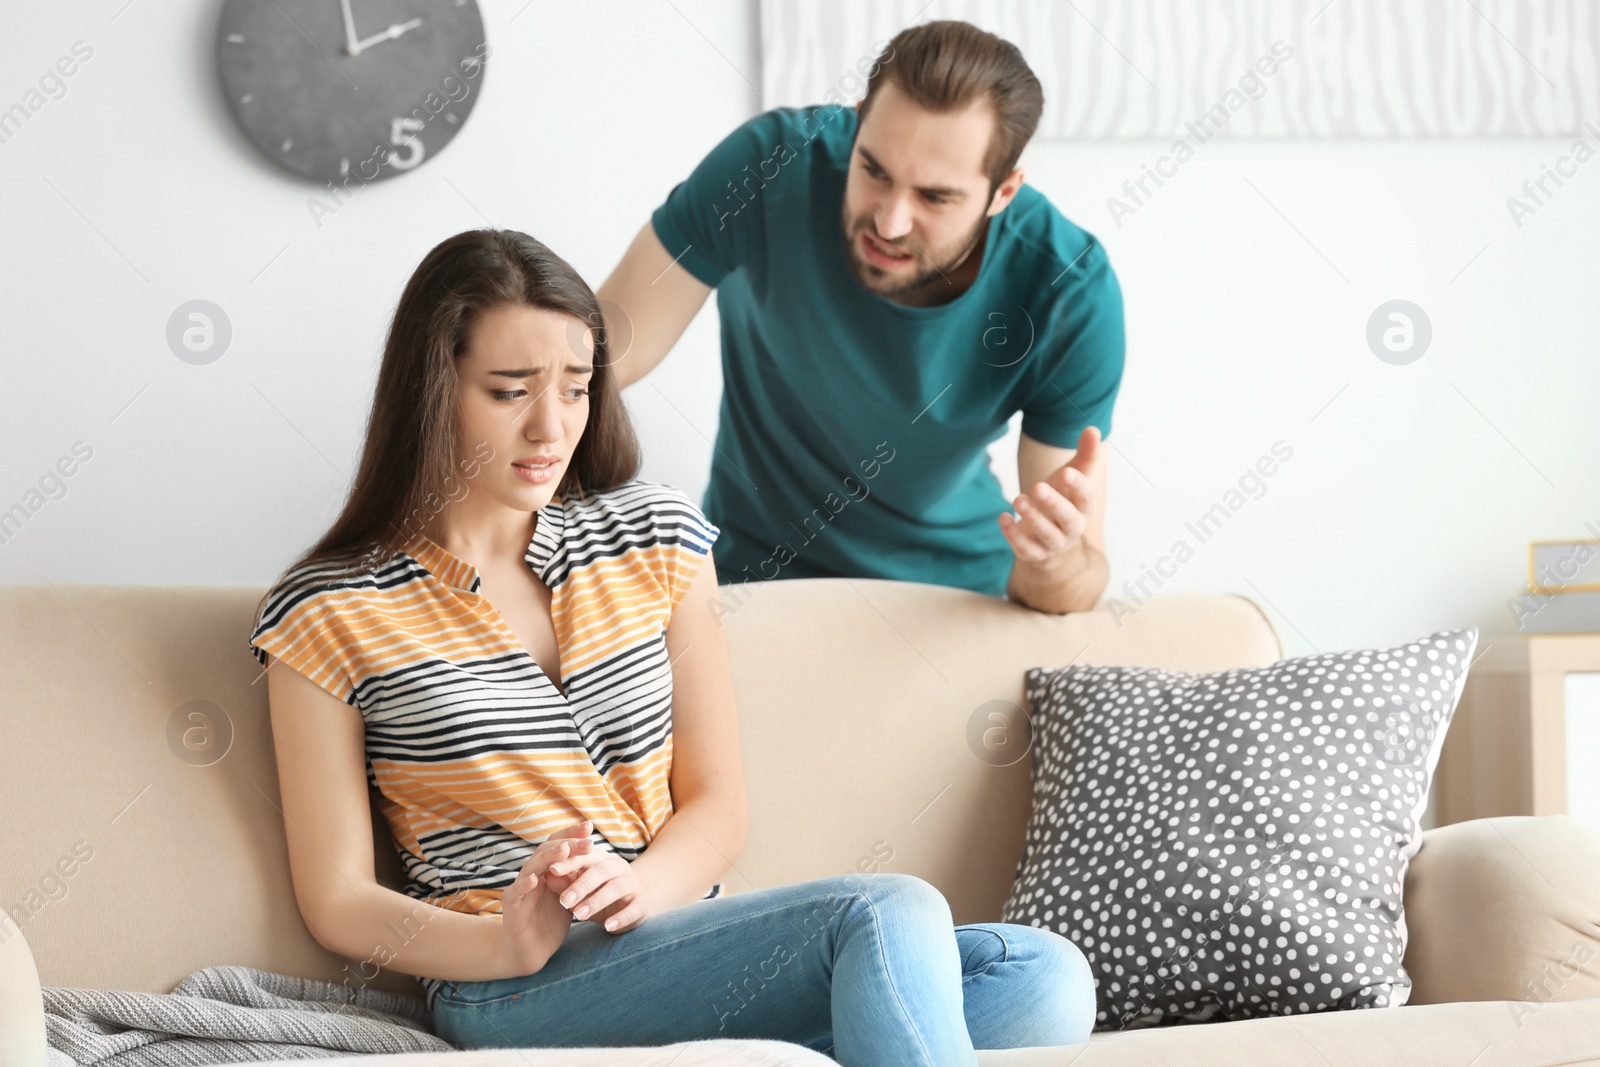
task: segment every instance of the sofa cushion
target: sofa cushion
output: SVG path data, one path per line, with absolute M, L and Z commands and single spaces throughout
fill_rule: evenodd
M 1405 897 L 1410 938 L 1404 963 L 1414 982 L 1411 1005 L 1454 1001 L 1524 1000 L 1517 1013 L 1525 1015 L 1545 1002 L 1592 999 L 1600 1015 L 1600 838 L 1568 815 L 1483 818 L 1429 830 L 1408 872 Z
M 47 1045 L 45 1016 L 37 970 L 25 936 L 10 915 L 0 909 L 0 1064 L 11 1065 L 40 1064 L 45 1062 Z
M 520 1048 L 473 1050 L 439 1053 L 406 1053 L 339 1057 L 340 1066 L 379 1067 L 824 1067 L 837 1063 L 830 1057 L 797 1044 L 770 1039 L 706 1039 L 659 1046 L 618 1046 L 571 1048 Z M 269 1060 L 237 1065 L 237 1067 L 290 1067 L 291 1060 Z
M 1520 1003 L 1501 1001 L 1408 1006 L 1390 1010 L 1327 1013 L 1093 1034 L 1087 1046 L 978 1051 L 978 1067 L 1572 1067 L 1595 1064 L 1600 1046 L 1600 999 L 1541 1005 L 1531 1014 Z
M 1442 735 L 1460 695 L 1478 632 L 1470 628 L 1441 631 L 1399 647 L 1309 655 L 1261 667 L 1195 674 L 1150 668 L 1073 665 L 1052 672 L 1036 667 L 1025 675 L 1035 735 L 1033 808 L 1023 861 L 1001 918 L 1054 929 L 1081 947 L 1096 970 L 1100 1029 L 1404 1004 L 1411 986 L 1402 962 L 1406 944 L 1402 892 Z

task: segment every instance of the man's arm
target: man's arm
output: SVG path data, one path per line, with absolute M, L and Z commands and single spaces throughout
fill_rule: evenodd
M 1069 465 L 1079 450 L 1048 445 L 1021 434 L 1018 449 L 1019 486 L 1032 515 L 1021 513 L 1021 524 L 1013 524 L 1009 537 L 1017 554 L 1008 583 L 1009 598 L 1037 610 L 1059 613 L 1092 610 L 1109 582 L 1109 567 L 1104 551 L 1104 522 L 1108 464 L 1100 448 L 1086 474 Z M 1061 551 L 1040 559 L 1027 559 L 1017 545 L 1019 531 L 1034 530 L 1034 540 L 1048 545 L 1053 537 Z M 1070 512 L 1081 512 L 1081 532 L 1074 543 L 1058 522 L 1063 517 L 1071 524 Z M 1078 491 L 1088 501 L 1088 507 L 1079 510 L 1068 497 Z M 1082 488 L 1075 491 L 1071 480 L 1081 478 Z
M 657 238 L 652 224 L 648 220 L 638 233 L 625 254 L 597 292 L 606 320 L 606 335 L 617 348 L 611 354 L 620 390 L 633 383 L 653 369 L 673 346 L 704 303 L 711 290 L 680 265 Z

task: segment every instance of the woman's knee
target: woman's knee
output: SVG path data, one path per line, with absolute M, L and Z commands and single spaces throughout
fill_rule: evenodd
M 949 904 L 940 890 L 919 876 L 896 872 L 838 876 L 836 887 L 844 899 L 855 906 L 847 910 L 878 919 L 927 925 L 953 930 L 954 926 Z
M 1047 961 L 1044 968 L 1058 999 L 1054 1015 L 1060 1022 L 1062 1032 L 1056 1043 L 1073 1044 L 1088 1040 L 1097 1015 L 1097 993 L 1093 970 L 1083 951 L 1068 938 L 1049 930 L 1037 929 L 1040 939 L 1040 951 Z
M 929 912 L 954 928 L 948 901 L 939 889 L 919 876 L 895 872 L 880 872 L 872 875 L 864 875 L 864 892 L 875 905 L 893 907 L 909 911 Z

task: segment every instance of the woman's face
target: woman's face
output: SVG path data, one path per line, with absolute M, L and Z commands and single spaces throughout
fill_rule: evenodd
M 469 492 L 479 491 L 511 509 L 530 513 L 550 503 L 567 469 L 590 414 L 588 390 L 593 373 L 593 334 L 582 321 L 568 314 L 522 305 L 498 305 L 482 313 L 469 335 L 467 353 L 456 363 L 460 385 L 458 394 L 459 454 L 477 473 L 468 478 Z

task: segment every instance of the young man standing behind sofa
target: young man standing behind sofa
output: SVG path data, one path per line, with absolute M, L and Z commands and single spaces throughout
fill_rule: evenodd
M 1043 100 L 1037 80 L 1014 45 L 964 22 L 938 21 L 903 30 L 878 54 L 860 104 L 771 109 L 735 129 L 667 196 L 598 292 L 611 330 L 632 330 L 632 343 L 617 368 L 624 387 L 646 375 L 674 345 L 713 287 L 718 290 L 724 387 L 704 512 L 722 528 L 718 570 L 728 582 L 821 576 L 889 578 L 968 588 L 1057 613 L 1092 609 L 1108 583 L 1103 539 L 1106 468 L 1103 445 L 1124 366 L 1124 330 L 1120 289 L 1104 248 L 1029 185 L 1016 161 L 1036 128 Z M 1014 517 L 990 468 L 986 449 L 1022 411 Z

